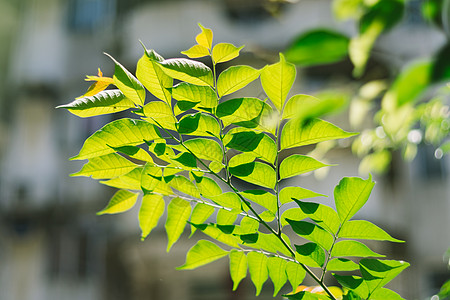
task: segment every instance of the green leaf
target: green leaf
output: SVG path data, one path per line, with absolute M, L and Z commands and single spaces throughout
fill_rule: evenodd
M 197 203 L 194 208 L 191 215 L 190 222 L 190 223 L 197 224 L 201 224 L 205 222 L 214 212 L 215 210 L 212 206 L 205 204 L 201 203 Z M 196 227 L 191 225 L 191 236 L 194 234 L 197 228 Z
M 356 133 L 347 132 L 328 122 L 318 119 L 313 119 L 306 123 L 298 122 L 294 119 L 287 122 L 282 131 L 281 136 L 281 148 L 282 150 L 290 148 L 313 144 L 325 141 L 350 137 L 356 134 Z
M 400 295 L 391 290 L 384 288 L 379 288 L 373 293 L 372 294 L 370 299 L 377 300 L 404 300 Z
M 254 156 L 246 153 L 242 153 L 231 158 L 229 162 L 229 170 L 232 175 L 247 182 L 269 188 L 273 189 L 277 182 L 275 170 L 270 166 L 264 163 L 254 161 Z
M 123 175 L 104 181 L 99 182 L 108 186 L 123 189 L 140 190 L 141 188 L 141 174 L 143 169 L 142 167 L 138 167 Z
M 311 107 L 315 107 L 313 106 L 316 105 L 322 101 L 317 98 L 309 95 L 298 94 L 300 95 L 295 95 L 290 98 L 287 102 L 283 111 L 282 119 L 289 119 L 293 118 L 306 111 Z
M 383 230 L 369 221 L 361 220 L 353 220 L 345 223 L 342 227 L 339 233 L 340 238 L 362 239 L 371 240 L 376 240 L 396 242 L 403 242 L 403 241 L 396 239 L 392 237 L 387 233 Z
M 143 144 L 146 141 L 157 140 L 161 138 L 159 131 L 155 126 L 144 121 L 136 120 L 126 118 L 113 121 L 109 123 L 89 137 L 86 140 L 78 155 L 70 159 L 73 160 L 81 160 L 103 155 L 115 152 L 112 147 L 118 147 L 131 145 L 131 146 Z
M 203 27 L 201 24 L 198 24 L 201 29 L 201 33 L 198 34 L 195 39 L 198 44 L 210 50 L 211 50 L 213 39 L 213 33 L 211 29 Z
M 311 267 L 322 268 L 325 262 L 325 254 L 323 249 L 317 243 L 309 242 L 302 245 L 295 245 L 296 251 L 296 258 L 299 262 Z
M 288 298 L 286 299 L 293 300 L 329 300 L 329 297 L 322 295 L 305 291 L 301 291 L 299 292 L 294 294 L 290 294 L 284 295 L 282 295 Z
M 331 252 L 331 257 L 384 257 L 384 255 L 379 254 L 373 251 L 361 242 L 350 240 L 344 240 L 336 243 L 333 248 Z
M 278 110 L 278 111 L 282 111 L 287 96 L 295 80 L 296 72 L 295 66 L 290 63 L 286 62 L 284 56 L 280 52 L 280 60 L 278 63 L 267 66 L 264 68 L 261 74 L 261 83 L 263 88 L 267 95 Z
M 255 233 L 258 231 L 259 227 L 259 221 L 253 218 L 252 218 L 245 216 L 241 219 L 241 220 L 240 224 L 238 228 L 239 234 L 244 234 Z
M 339 217 L 335 210 L 328 206 L 321 204 L 313 202 L 303 202 L 298 200 L 294 200 L 298 205 L 304 214 L 312 220 L 317 223 L 330 233 L 334 235 L 339 230 L 340 224 Z
M 333 12 L 336 17 L 340 20 L 343 20 L 351 18 L 355 18 L 359 16 L 359 12 L 361 8 L 363 0 L 334 0 L 333 3 Z
M 160 101 L 152 101 L 147 104 L 143 107 L 143 111 L 144 117 L 142 118 L 150 123 L 158 126 L 158 127 L 162 126 L 163 128 L 172 130 L 176 130 L 175 124 L 177 121 L 173 114 L 171 109 L 167 103 Z
M 107 179 L 123 175 L 131 171 L 138 166 L 121 156 L 114 153 L 109 154 L 97 157 L 93 157 L 89 159 L 88 163 L 85 164 L 80 171 L 75 173 L 71 174 L 71 176 L 84 176 L 88 177 L 90 176 L 95 179 Z
M 184 169 L 188 170 L 192 170 L 192 169 L 197 167 L 197 159 L 191 153 L 187 152 L 182 152 L 177 155 L 170 160 L 176 165 L 179 166 Z
M 212 262 L 217 260 L 227 255 L 229 253 L 210 241 L 204 240 L 200 240 L 188 251 L 185 264 L 176 268 L 179 270 L 187 270 L 194 269 Z
M 165 61 L 163 57 L 162 57 L 153 50 L 149 50 L 145 49 L 145 53 L 139 60 L 137 64 L 136 75 L 140 81 L 147 89 L 151 93 L 157 98 L 164 101 L 169 104 L 171 103 L 171 95 L 169 90 L 173 84 L 173 79 L 169 76 L 165 74 L 159 64 L 159 62 Z
M 247 258 L 244 252 L 243 251 L 239 251 L 232 249 L 229 255 L 230 263 L 229 261 L 230 269 L 230 273 L 233 283 L 233 290 L 234 292 L 237 288 L 240 282 L 246 277 L 247 273 Z
M 367 201 L 375 184 L 371 176 L 366 180 L 356 177 L 344 177 L 335 188 L 334 193 L 335 202 L 337 211 L 342 224 L 346 222 L 358 212 Z
M 402 261 L 390 260 L 386 260 L 372 259 L 366 258 L 361 260 L 359 264 L 361 273 L 369 289 L 370 294 L 374 293 L 378 289 L 384 286 L 399 274 L 411 264 Z
M 138 195 L 138 194 L 130 192 L 126 190 L 120 190 L 115 193 L 106 207 L 102 210 L 97 213 L 97 215 L 110 214 L 115 214 L 119 213 L 124 212 L 130 209 L 135 205 Z
M 161 180 L 162 180 L 162 169 L 153 165 L 154 164 L 147 163 L 142 171 L 142 174 L 140 183 L 141 187 L 144 192 L 150 192 L 154 191 L 156 187 L 163 183 Z
M 334 241 L 333 236 L 321 227 L 315 224 L 309 222 L 303 221 L 298 221 L 287 219 L 288 222 L 291 226 L 294 232 L 306 239 L 314 242 L 318 244 L 327 250 L 330 249 Z
M 223 227 L 219 228 L 217 225 L 213 224 L 192 224 L 194 223 L 190 224 L 196 227 L 196 228 L 200 230 L 205 234 L 217 241 L 225 244 L 232 247 L 237 248 L 239 247 L 238 242 L 239 242 L 239 238 L 231 234 L 233 231 L 229 231 L 223 230 Z M 228 225 L 227 227 L 229 228 L 233 228 L 233 226 Z
M 300 221 L 307 218 L 308 216 L 305 214 L 303 212 L 300 208 L 291 208 L 284 211 L 281 216 L 281 225 L 284 226 L 289 224 L 287 220 L 289 219 L 291 220 Z
M 118 62 L 110 55 L 105 53 L 108 57 L 112 59 L 115 64 L 115 70 L 113 78 L 115 84 L 125 96 L 138 106 L 144 106 L 146 92 L 143 86 L 137 79 L 134 75 L 133 75 L 123 66 Z
M 330 260 L 327 265 L 327 270 L 330 271 L 352 271 L 357 270 L 359 269 L 358 264 L 348 259 L 340 258 L 336 258 L 331 260 Z
M 257 79 L 262 72 L 249 66 L 241 65 L 243 66 L 232 66 L 227 69 L 220 74 L 217 81 L 217 90 L 219 98 L 237 91 L 243 88 L 253 81 Z
M 303 33 L 294 40 L 285 51 L 286 58 L 288 61 L 300 66 L 308 66 L 326 64 L 338 62 L 346 58 L 348 53 L 349 38 L 341 33 L 327 29 L 316 29 Z
M 293 290 L 295 291 L 295 290 L 303 281 L 306 275 L 306 271 L 305 270 L 301 265 L 295 262 L 289 261 L 288 261 L 286 265 L 286 270 L 287 276 Z
M 218 106 L 218 99 L 216 94 L 212 88 L 208 86 L 200 86 L 192 84 L 185 82 L 181 82 L 172 88 L 172 95 L 174 99 L 178 100 L 178 102 L 182 101 L 186 101 L 190 102 L 194 104 L 191 108 L 197 106 L 207 108 L 212 108 Z
M 227 43 L 217 43 L 213 48 L 212 53 L 212 57 L 215 63 L 220 63 L 224 62 L 229 61 L 239 56 L 239 52 L 244 46 L 239 47 L 239 48 L 231 44 Z
M 364 279 L 358 276 L 352 276 L 348 275 L 344 276 L 336 274 L 332 274 L 340 284 L 344 287 L 349 289 L 349 290 L 353 291 L 359 296 L 364 299 L 367 299 L 369 295 L 369 289 Z
M 237 127 L 231 129 L 225 136 L 223 140 L 226 147 L 238 150 L 244 152 L 248 152 L 253 153 L 255 157 L 263 160 L 273 164 L 276 158 L 277 152 L 277 148 L 275 143 L 272 138 L 261 132 L 259 133 L 252 130 Z
M 56 108 L 66 108 L 70 112 L 75 115 L 83 118 L 88 117 L 101 115 L 114 113 L 126 110 L 135 107 L 135 104 L 130 100 L 119 90 L 107 90 L 99 92 L 95 95 L 78 98 L 69 104 L 57 106 Z
M 217 108 L 216 114 L 223 122 L 225 127 L 232 124 L 247 128 L 251 128 L 272 133 L 275 133 L 276 124 L 271 120 L 273 113 L 272 108 L 267 103 L 256 98 L 236 98 L 220 103 Z
M 177 131 L 181 134 L 189 135 L 206 136 L 220 136 L 220 126 L 216 119 L 209 115 L 202 113 L 197 113 L 190 115 L 186 115 L 181 118 L 177 126 L 178 130 Z
M 282 161 L 280 165 L 280 179 L 283 179 L 310 172 L 329 165 L 322 163 L 311 157 L 297 154 L 293 154 Z
M 149 154 L 149 153 L 144 150 L 143 149 L 136 146 L 122 146 L 118 147 L 110 147 L 112 148 L 116 151 L 126 155 L 130 157 L 131 158 L 139 160 L 146 162 L 153 162 L 153 160 Z
M 168 206 L 167 213 L 167 219 L 165 227 L 167 233 L 168 241 L 167 252 L 169 252 L 174 243 L 178 240 L 182 233 L 190 216 L 191 212 L 191 207 L 190 202 L 177 197 L 177 198 L 172 199 Z
M 287 264 L 286 260 L 283 259 L 279 257 L 273 256 L 275 257 L 269 257 L 267 261 L 267 267 L 269 272 L 269 276 L 274 285 L 274 290 L 273 297 L 275 297 L 287 281 L 286 268 Z
M 212 196 L 216 196 L 222 194 L 222 190 L 218 184 L 212 179 L 207 177 L 202 177 L 201 180 L 196 181 L 197 188 L 198 188 L 201 195 L 207 198 Z
M 215 141 L 210 139 L 200 138 L 196 138 L 185 141 L 184 144 L 194 155 L 201 159 L 213 161 L 222 162 L 223 156 L 222 149 L 220 145 Z
M 247 190 L 239 193 L 243 196 L 243 197 L 256 203 L 267 209 L 273 213 L 276 213 L 278 208 L 277 198 L 274 194 L 261 190 Z
M 295 118 L 296 122 L 305 122 L 309 120 L 323 116 L 342 109 L 346 105 L 349 100 L 349 96 L 342 92 L 330 91 L 332 92 L 323 92 L 321 95 L 321 100 L 311 96 L 305 95 L 296 95 L 290 98 L 287 103 L 283 112 L 283 119 Z
M 142 232 L 141 236 L 141 240 L 144 240 L 157 225 L 160 218 L 164 212 L 165 208 L 165 204 L 163 196 L 154 194 L 144 194 L 139 212 L 139 225 Z
M 173 78 L 193 84 L 201 86 L 214 86 L 214 80 L 212 72 L 210 68 L 204 64 L 200 62 L 182 58 L 175 58 L 173 59 L 167 59 L 160 63 L 160 65 L 165 73 L 169 76 Z
M 216 219 L 216 223 L 219 225 L 233 225 L 237 218 L 237 213 L 222 209 L 219 209 L 217 215 Z
M 227 192 L 222 194 L 214 196 L 209 196 L 206 198 L 210 199 L 217 204 L 224 207 L 241 210 L 241 201 L 240 199 L 235 193 L 231 192 Z
M 260 294 L 262 287 L 264 283 L 268 278 L 267 257 L 263 254 L 259 252 L 249 252 L 247 255 L 249 271 L 251 279 L 256 289 L 256 297 Z
M 221 170 L 225 168 L 225 165 L 221 162 L 215 161 L 211 161 L 208 167 L 209 167 L 210 170 L 215 173 L 219 173 Z
M 181 54 L 183 54 L 189 57 L 190 58 L 198 58 L 208 56 L 210 55 L 208 48 L 204 46 L 198 44 L 193 46 L 187 50 L 183 51 L 181 51 Z
M 199 192 L 195 185 L 185 177 L 181 175 L 177 175 L 169 182 L 169 186 L 183 193 L 194 197 L 200 199 L 201 197 Z
M 325 195 L 314 192 L 310 190 L 299 187 L 284 187 L 280 192 L 279 197 L 281 204 L 285 204 L 294 201 L 293 199 L 301 200 L 301 199 L 317 197 L 321 196 L 322 197 L 328 197 Z

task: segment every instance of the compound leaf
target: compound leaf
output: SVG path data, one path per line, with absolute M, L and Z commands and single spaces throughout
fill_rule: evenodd
M 198 24 L 201 29 L 201 33 L 198 34 L 195 39 L 198 44 L 210 50 L 211 50 L 213 39 L 213 33 L 211 29 L 203 27 L 201 24 Z
M 130 209 L 135 205 L 138 195 L 138 194 L 125 190 L 120 190 L 115 193 L 106 207 L 102 210 L 97 213 L 97 215 L 110 214 L 115 214 L 119 213 L 124 212 Z
M 177 268 L 179 270 L 187 270 L 194 269 L 212 262 L 217 260 L 227 255 L 229 253 L 210 241 L 204 240 L 200 240 L 188 251 L 185 264 Z

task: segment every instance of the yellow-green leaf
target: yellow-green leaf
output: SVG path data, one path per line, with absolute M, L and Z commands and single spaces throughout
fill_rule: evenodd
M 190 202 L 177 197 L 177 198 L 172 199 L 168 206 L 167 213 L 167 220 L 165 226 L 166 231 L 168 239 L 167 253 L 169 252 L 174 243 L 178 240 L 185 228 L 186 224 L 189 219 L 191 212 L 191 207 Z
M 95 179 L 107 179 L 123 175 L 131 171 L 138 166 L 121 156 L 114 153 L 109 154 L 97 157 L 93 157 L 89 159 L 88 163 L 85 164 L 80 171 L 70 175 L 73 176 L 84 176 L 88 177 L 90 176 Z
M 177 120 L 174 117 L 171 109 L 167 103 L 160 101 L 152 101 L 147 104 L 143 107 L 143 111 L 144 117 L 142 118 L 150 123 L 159 126 L 157 127 L 161 126 L 166 129 L 172 130 L 176 130 L 175 124 Z
M 298 187 L 284 187 L 280 192 L 279 198 L 282 205 L 283 204 L 284 204 L 294 201 L 294 199 L 298 200 L 322 196 L 323 197 L 327 197 L 326 195 L 320 194 L 304 188 Z
M 288 279 L 291 285 L 293 290 L 295 291 L 297 287 L 301 284 L 306 274 L 306 272 L 304 268 L 299 264 L 295 262 L 289 261 L 288 261 L 286 265 L 286 271 Z
M 368 221 L 364 220 L 352 220 L 346 222 L 342 227 L 340 231 L 338 236 L 341 238 L 359 239 L 374 240 L 378 240 L 396 242 L 403 242 L 403 241 L 396 239 L 392 237 L 382 229 L 374 224 Z
M 297 154 L 294 154 L 284 159 L 280 165 L 280 179 L 283 179 L 310 172 L 329 165 L 322 163 L 311 157 Z
M 141 236 L 141 240 L 144 240 L 157 225 L 160 218 L 164 212 L 165 208 L 165 203 L 163 199 L 163 196 L 155 194 L 144 194 L 139 212 L 139 225 L 142 232 Z
M 106 207 L 102 210 L 97 213 L 97 215 L 110 214 L 114 214 L 124 212 L 132 208 L 136 202 L 138 195 L 138 194 L 125 190 L 120 190 L 115 193 Z
M 230 273 L 233 283 L 233 290 L 234 292 L 237 288 L 240 282 L 246 277 L 247 273 L 247 258 L 244 252 L 243 251 L 239 251 L 232 249 L 229 255 L 230 263 L 229 261 L 230 269 Z
M 138 167 L 123 175 L 104 181 L 99 182 L 108 186 L 123 189 L 140 190 L 141 188 L 141 174 L 143 169 L 142 167 Z
M 212 108 L 218 106 L 218 99 L 216 94 L 214 90 L 209 86 L 201 86 L 185 82 L 181 82 L 172 88 L 172 94 L 173 98 L 179 101 L 185 101 L 191 103 L 192 107 L 207 108 Z
M 219 259 L 227 255 L 229 253 L 210 241 L 205 240 L 201 240 L 188 251 L 185 264 L 177 268 L 179 270 L 185 270 L 194 269 Z
M 210 205 L 205 204 L 201 203 L 197 203 L 199 204 L 196 204 L 193 210 L 191 215 L 190 222 L 193 224 L 201 224 L 204 222 L 214 213 L 215 209 Z M 195 226 L 191 225 L 191 236 L 194 234 L 197 228 Z
M 230 159 L 229 164 L 229 170 L 232 175 L 237 177 L 243 180 L 254 184 L 273 189 L 275 187 L 277 180 L 275 170 L 270 166 L 264 163 L 259 162 L 255 161 L 255 157 L 252 155 L 247 153 L 243 153 L 234 156 Z
M 195 138 L 193 139 L 187 140 L 184 144 L 194 155 L 201 159 L 213 161 L 222 162 L 223 155 L 221 146 L 215 141 L 211 139 L 199 138 Z
M 243 66 L 232 66 L 227 69 L 220 74 L 217 81 L 217 89 L 219 97 L 221 97 L 230 94 L 243 88 L 253 81 L 257 79 L 262 72 L 249 66 L 241 65 Z
M 197 58 L 204 57 L 210 55 L 208 48 L 202 45 L 198 45 L 198 44 L 193 46 L 189 49 L 181 52 L 181 54 L 183 54 L 189 57 L 190 58 Z
M 181 58 L 175 58 L 173 59 L 164 60 L 160 65 L 165 73 L 169 76 L 173 78 L 193 84 L 203 86 L 214 86 L 214 80 L 212 72 L 210 68 L 204 64 L 200 62 L 192 60 Z
M 263 254 L 259 252 L 249 252 L 247 255 L 249 271 L 251 279 L 256 289 L 256 297 L 261 293 L 262 287 L 264 283 L 268 278 L 267 257 Z
M 212 57 L 215 63 L 220 63 L 224 62 L 229 61 L 239 56 L 239 52 L 244 46 L 239 47 L 239 48 L 231 44 L 227 43 L 220 43 L 216 45 L 215 45 L 212 51 Z
M 279 257 L 273 256 L 275 257 L 269 257 L 267 263 L 268 270 L 269 272 L 269 276 L 272 281 L 274 285 L 274 290 L 273 297 L 275 297 L 284 285 L 286 283 L 287 279 L 286 270 L 287 262 L 286 260 Z
M 198 24 L 201 29 L 201 33 L 198 34 L 195 39 L 198 44 L 210 50 L 212 46 L 213 38 L 213 33 L 211 29 L 203 27 L 201 24 Z

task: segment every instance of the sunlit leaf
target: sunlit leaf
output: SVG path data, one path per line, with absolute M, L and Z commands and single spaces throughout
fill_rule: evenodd
M 181 51 L 181 54 L 183 54 L 189 57 L 190 58 L 198 58 L 208 56 L 210 55 L 208 48 L 202 45 L 198 45 L 198 44 L 193 46 L 187 50 L 183 51 Z
M 220 195 L 223 193 L 221 188 L 220 187 L 213 179 L 206 177 L 202 177 L 201 180 L 196 180 L 196 184 L 198 188 L 201 195 L 207 198 L 211 196 L 215 196 Z
M 146 162 L 153 162 L 153 160 L 149 154 L 149 153 L 144 150 L 143 149 L 136 146 L 133 146 L 129 145 L 127 146 L 115 147 L 111 147 L 116 151 L 126 155 L 131 158 L 139 160 Z
M 146 141 L 156 140 L 161 138 L 159 131 L 155 126 L 144 121 L 136 120 L 126 118 L 110 122 L 102 128 L 86 139 L 85 143 L 77 156 L 70 159 L 75 160 L 81 160 L 116 152 L 112 147 L 118 147 L 131 145 L 133 146 L 142 144 Z
M 261 74 L 261 83 L 264 90 L 272 102 L 278 110 L 278 111 L 282 111 L 287 96 L 294 82 L 296 74 L 295 66 L 290 63 L 286 62 L 284 56 L 280 52 L 280 60 L 279 62 L 265 67 Z
M 322 163 L 311 157 L 297 154 L 293 154 L 282 161 L 280 165 L 280 179 L 283 179 L 310 172 L 329 165 Z
M 335 188 L 334 193 L 335 202 L 337 211 L 342 224 L 346 222 L 357 212 L 358 212 L 367 201 L 375 184 L 375 183 L 372 179 L 370 175 L 367 181 L 357 177 L 344 177 Z
M 230 94 L 243 88 L 253 81 L 257 79 L 262 72 L 249 66 L 241 65 L 243 66 L 232 66 L 227 69 L 220 74 L 218 78 L 217 85 L 217 90 L 220 97 Z
M 321 227 L 315 224 L 309 222 L 303 221 L 298 221 L 287 219 L 288 222 L 291 226 L 295 233 L 304 238 L 318 244 L 327 250 L 330 249 L 334 241 L 333 236 Z
M 241 195 L 247 199 L 248 199 L 262 206 L 272 212 L 275 213 L 277 212 L 278 205 L 276 196 L 274 194 L 267 192 L 263 190 L 247 190 L 239 193 L 241 194 Z
M 233 283 L 233 290 L 234 292 L 237 288 L 240 282 L 246 277 L 247 273 L 247 258 L 244 252 L 243 251 L 231 250 L 230 254 L 229 255 L 230 263 L 229 261 L 230 269 L 230 273 Z
M 279 257 L 273 256 L 275 257 L 269 257 L 267 261 L 267 267 L 269 272 L 269 276 L 274 285 L 274 291 L 273 296 L 275 297 L 284 285 L 286 283 L 287 279 L 286 271 L 287 261 Z
M 193 84 L 203 86 L 214 86 L 214 80 L 211 69 L 203 63 L 197 61 L 181 58 L 175 58 L 173 59 L 167 59 L 160 63 L 160 65 L 165 73 L 169 76 L 173 78 Z
M 147 89 L 152 94 L 159 99 L 164 101 L 169 104 L 171 103 L 171 97 L 169 89 L 173 84 L 173 79 L 169 76 L 165 74 L 158 63 L 164 61 L 164 58 L 157 53 L 153 50 L 149 50 L 145 49 L 145 53 L 139 60 L 137 64 L 136 75 L 139 80 Z
M 133 75 L 123 66 L 118 62 L 110 55 L 105 53 L 109 57 L 112 59 L 115 64 L 115 70 L 113 78 L 115 84 L 121 91 L 124 95 L 138 106 L 144 106 L 146 92 L 143 86 L 137 79 L 134 75 Z
M 334 258 L 329 261 L 327 265 L 327 270 L 330 271 L 351 271 L 358 270 L 359 268 L 358 264 L 348 259 L 340 258 Z
M 210 199 L 217 204 L 221 206 L 234 209 L 239 209 L 240 211 L 241 205 L 241 201 L 240 199 L 235 193 L 231 192 L 227 192 L 222 194 L 214 196 L 207 196 L 208 199 Z
M 247 153 L 243 153 L 235 156 L 230 159 L 229 164 L 229 170 L 232 175 L 243 180 L 254 184 L 273 189 L 275 186 L 277 181 L 275 172 L 273 168 L 267 164 L 255 161 L 255 157 Z
M 336 257 L 383 257 L 384 255 L 379 254 L 373 251 L 361 242 L 350 240 L 343 240 L 336 243 L 333 248 L 331 252 L 331 256 Z
M 192 108 L 196 106 L 200 107 L 209 108 L 217 107 L 218 103 L 217 95 L 211 87 L 207 86 L 201 86 L 185 82 L 181 82 L 172 88 L 172 95 L 174 99 L 178 100 L 178 104 L 181 101 L 192 103 L 192 106 L 187 109 Z
M 322 247 L 317 244 L 313 242 L 309 242 L 302 245 L 295 245 L 296 251 L 296 258 L 299 262 L 311 267 L 315 267 L 320 268 L 324 265 L 325 259 L 325 253 Z
M 284 295 L 287 299 L 292 300 L 327 300 L 330 298 L 328 297 L 320 294 L 314 293 L 312 293 L 308 291 L 301 291 L 294 294 L 290 294 Z
M 341 33 L 327 29 L 315 29 L 302 34 L 293 41 L 285 51 L 286 60 L 300 66 L 307 66 L 334 63 L 342 60 L 346 58 L 348 54 L 348 50 L 349 38 Z
M 144 240 L 157 225 L 160 218 L 164 212 L 165 208 L 165 203 L 161 195 L 151 194 L 144 194 L 139 212 L 139 225 L 142 232 L 141 236 L 141 240 Z
M 350 18 L 355 18 L 359 16 L 359 12 L 361 9 L 361 5 L 362 7 L 363 0 L 334 0 L 333 3 L 333 11 L 335 16 L 340 20 L 344 20 Z
M 91 85 L 86 93 L 80 97 L 77 97 L 77 99 L 81 98 L 95 95 L 102 91 L 106 89 L 109 85 L 114 84 L 114 82 L 113 78 L 108 77 L 104 77 L 102 72 L 99 67 L 98 70 L 98 76 L 95 76 L 87 75 L 85 81 L 93 81 L 95 82 Z
M 384 286 L 399 274 L 411 264 L 401 261 L 392 260 L 388 260 L 370 259 L 366 258 L 361 260 L 359 264 L 361 273 L 371 293 Z
M 176 121 L 175 117 L 174 117 L 171 109 L 167 103 L 160 101 L 153 101 L 146 104 L 143 108 L 143 115 L 144 115 L 143 119 L 147 121 L 160 127 L 160 126 L 166 129 L 174 130 L 176 129 L 175 125 Z
M 219 43 L 214 46 L 214 47 L 212 51 L 212 57 L 215 63 L 220 63 L 224 62 L 229 61 L 239 56 L 239 52 L 244 46 L 239 47 L 239 48 L 231 44 L 227 43 Z
M 287 122 L 282 131 L 281 136 L 281 149 L 286 149 L 301 146 L 308 145 L 330 140 L 345 138 L 355 135 L 356 133 L 347 132 L 328 122 L 318 119 L 314 119 L 306 123 L 298 122 L 294 119 Z
M 339 216 L 334 209 L 328 206 L 321 204 L 313 202 L 303 202 L 299 200 L 295 200 L 295 201 L 305 215 L 314 221 L 330 233 L 332 234 L 336 234 L 340 226 Z
M 387 300 L 385 299 L 394 300 L 404 300 L 400 295 L 393 291 L 389 289 L 383 288 L 378 288 L 378 289 L 370 295 L 371 299 L 376 300 Z
M 382 229 L 370 222 L 365 220 L 354 220 L 350 221 L 347 221 L 342 227 L 339 233 L 340 238 L 362 239 L 373 240 L 378 240 L 396 242 L 403 242 L 403 241 L 396 239 L 392 237 Z
M 119 155 L 114 153 L 109 154 L 97 157 L 93 157 L 89 159 L 88 163 L 85 164 L 80 171 L 75 173 L 71 174 L 71 176 L 84 176 L 88 177 L 90 176 L 95 179 L 107 179 L 123 175 L 131 171 L 138 166 L 130 161 Z
M 185 194 L 192 196 L 196 198 L 201 198 L 198 190 L 194 184 L 185 177 L 181 175 L 177 175 L 167 184 L 173 188 Z
M 185 264 L 177 268 L 179 270 L 185 270 L 194 269 L 219 259 L 227 255 L 229 253 L 210 241 L 205 240 L 201 240 L 188 251 Z
M 282 226 L 285 226 L 289 224 L 287 220 L 291 220 L 300 221 L 307 218 L 308 216 L 299 208 L 291 208 L 284 211 L 283 212 L 281 216 L 281 222 Z
M 216 137 L 220 135 L 220 126 L 216 119 L 208 114 L 200 113 L 195 113 L 197 114 L 186 115 L 182 117 L 177 125 L 177 131 L 181 134 L 189 135 L 206 136 L 216 136 Z
M 320 99 L 307 95 L 296 95 L 290 98 L 286 104 L 283 114 L 283 119 L 295 118 L 297 122 L 305 122 L 312 119 L 325 116 L 325 115 L 336 112 L 344 107 L 347 103 L 349 99 L 348 95 L 334 91 L 329 92 L 324 92 L 319 95 Z
M 287 276 L 293 290 L 295 290 L 303 281 L 306 275 L 306 272 L 304 268 L 299 264 L 291 261 L 287 261 L 286 268 L 286 270 Z
M 217 213 L 216 219 L 216 223 L 219 225 L 233 225 L 237 218 L 237 213 L 235 212 L 230 211 L 222 209 L 219 209 Z
M 114 214 L 124 212 L 132 208 L 136 202 L 138 195 L 138 194 L 125 190 L 120 190 L 115 193 L 106 207 L 102 210 L 97 213 L 97 215 L 110 214 Z
M 279 197 L 281 204 L 284 204 L 295 201 L 293 199 L 301 200 L 302 199 L 317 197 L 321 196 L 322 197 L 327 197 L 326 195 L 320 194 L 304 188 L 293 186 L 295 187 L 287 187 L 283 188 L 280 192 Z
M 262 287 L 264 283 L 268 278 L 267 257 L 263 254 L 259 252 L 249 252 L 247 255 L 249 271 L 251 279 L 256 289 L 256 297 L 260 294 Z
M 213 33 L 211 29 L 203 27 L 201 24 L 198 24 L 198 25 L 201 29 L 201 33 L 198 34 L 195 39 L 198 44 L 208 49 L 211 49 L 212 45 L 213 37 Z
M 366 283 L 362 277 L 356 276 L 346 275 L 344 276 L 336 274 L 332 274 L 336 279 L 343 287 L 347 288 L 352 291 L 353 291 L 363 299 L 367 299 L 369 295 L 369 289 Z
M 239 247 L 238 242 L 239 242 L 239 238 L 233 235 L 232 236 L 232 231 L 230 232 L 224 230 L 219 228 L 217 225 L 213 224 L 195 224 L 191 224 L 197 228 L 197 229 L 202 231 L 205 234 L 209 236 L 215 240 L 224 244 L 232 247 L 237 248 Z M 229 225 L 226 227 L 233 227 L 233 225 Z
M 287 102 L 283 111 L 282 119 L 290 119 L 295 117 L 299 114 L 316 104 L 320 103 L 321 100 L 313 96 L 300 94 L 301 95 L 295 95 L 290 98 Z
M 204 223 L 214 212 L 215 210 L 212 206 L 205 204 L 201 203 L 197 203 L 199 204 L 196 204 L 193 210 L 191 215 L 190 222 L 194 224 L 200 224 Z M 191 225 L 191 236 L 194 234 L 197 228 L 196 227 Z
M 167 213 L 167 220 L 165 226 L 166 231 L 168 239 L 167 253 L 169 252 L 174 243 L 178 240 L 182 233 L 190 216 L 191 212 L 191 207 L 190 202 L 177 197 L 177 198 L 172 199 L 168 206 Z
M 123 189 L 140 190 L 141 188 L 141 174 L 143 169 L 142 167 L 138 167 L 123 175 L 104 181 L 99 182 L 108 186 Z
M 157 167 L 150 163 L 147 163 L 142 171 L 141 182 L 140 182 L 142 190 L 145 192 L 150 192 L 154 190 L 157 186 L 163 183 L 162 180 L 162 172 L 161 168 Z

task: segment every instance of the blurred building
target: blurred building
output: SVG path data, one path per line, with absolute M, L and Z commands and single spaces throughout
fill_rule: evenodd
M 89 87 L 83 80 L 85 74 L 95 75 L 99 66 L 107 77 L 113 74 L 113 64 L 102 52 L 108 52 L 133 72 L 142 51 L 139 40 L 167 58 L 180 56 L 179 52 L 191 46 L 198 31 L 197 22 L 213 29 L 217 41 L 247 46 L 240 62 L 258 67 L 271 63 L 296 35 L 308 29 L 319 27 L 330 27 L 352 34 L 355 30 L 351 23 L 336 23 L 331 13 L 329 0 L 273 1 L 251 0 L 174 0 L 168 1 L 146 0 L 0 0 L 0 117 L 0 300 L 103 299 L 189 299 L 193 300 L 222 299 L 254 299 L 254 289 L 247 277 L 237 292 L 232 293 L 227 261 L 223 260 L 194 271 L 174 271 L 175 267 L 183 264 L 186 251 L 195 241 L 184 235 L 169 255 L 165 253 L 166 241 L 162 226 L 144 242 L 140 242 L 136 209 L 121 215 L 96 217 L 95 213 L 105 205 L 113 191 L 88 178 L 69 178 L 68 174 L 78 171 L 82 163 L 67 160 L 78 153 L 84 139 L 110 120 L 111 116 L 80 119 L 54 107 L 71 101 Z M 442 255 L 450 244 L 450 187 L 447 174 L 448 160 L 436 161 L 424 148 L 411 166 L 397 159 L 390 177 L 380 178 L 371 199 L 359 216 L 378 223 L 395 237 L 408 241 L 400 246 L 374 242 L 373 248 L 389 251 L 395 259 L 405 258 L 413 265 L 391 285 L 407 299 L 425 299 L 436 293 L 439 286 L 449 275 Z M 411 8 L 411 17 L 405 18 L 404 25 L 380 39 L 378 47 L 395 54 L 396 60 L 380 55 L 377 63 L 382 66 L 393 64 L 400 66 L 411 57 L 429 55 L 447 39 L 416 18 Z M 324 87 L 349 84 L 350 65 L 334 66 L 300 71 L 294 90 L 313 94 Z M 342 176 L 356 176 L 358 162 L 347 148 L 330 153 L 329 160 L 342 165 L 331 169 L 327 178 L 320 182 L 311 177 L 303 177 L 301 185 L 329 195 Z M 268 281 L 259 299 L 271 299 L 272 290 Z M 410 1 L 412 9 L 417 1 Z

